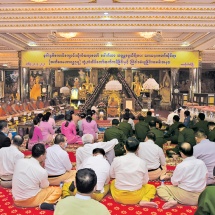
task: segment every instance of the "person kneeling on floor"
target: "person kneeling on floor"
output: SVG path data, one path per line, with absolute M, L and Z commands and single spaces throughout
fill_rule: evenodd
M 69 196 L 63 199 L 56 205 L 56 209 L 55 210 L 54 215 L 66 215 L 70 214 L 75 215 L 110 215 L 110 214 L 108 210 L 104 205 L 99 202 L 92 199 L 91 198 L 91 197 L 93 193 L 97 188 L 96 189 L 97 181 L 97 177 L 95 172 L 91 169 L 85 168 L 86 169 L 81 169 L 77 171 L 75 179 L 75 184 L 74 184 L 77 190 L 77 192 L 75 196 Z
M 120 157 L 116 157 L 111 165 L 110 174 L 111 178 L 116 178 L 111 183 L 110 189 L 113 197 L 115 201 L 124 204 L 138 204 L 144 207 L 152 207 L 156 208 L 159 206 L 154 202 L 150 202 L 151 199 L 154 199 L 156 191 L 156 189 L 153 185 L 147 184 L 149 179 L 147 166 L 145 161 L 144 161 L 136 155 L 139 145 L 139 141 L 133 137 L 128 138 L 124 147 L 126 151 L 126 155 Z
M 108 161 L 107 161 L 105 157 L 105 153 L 104 149 L 100 148 L 95 148 L 93 151 L 92 156 L 89 157 L 85 159 L 79 168 L 79 169 L 90 168 L 94 170 L 96 174 L 97 178 L 97 184 L 96 191 L 92 193 L 92 198 L 98 201 L 101 201 L 108 192 L 109 190 L 109 185 L 110 177 L 109 173 L 110 169 L 110 165 Z M 74 182 L 65 182 L 63 186 L 62 193 L 62 197 L 65 197 L 69 195 L 75 195 L 77 191 L 77 189 L 73 190 Z
M 172 175 L 171 180 L 172 185 L 161 186 L 157 188 L 157 194 L 163 199 L 167 202 L 161 208 L 166 209 L 173 207 L 177 205 L 177 203 L 189 205 L 197 205 L 198 199 L 201 192 L 205 189 L 208 173 L 207 168 L 204 162 L 198 159 L 193 156 L 193 146 L 189 143 L 182 143 L 179 149 L 180 154 L 183 159 L 183 162 L 177 165 Z M 162 179 L 166 179 L 169 177 L 165 177 Z
M 33 146 L 32 151 L 32 156 L 30 159 L 26 158 L 18 160 L 15 166 L 12 182 L 12 193 L 15 205 L 21 207 L 35 207 L 40 206 L 41 210 L 42 209 L 54 210 L 54 205 L 58 200 L 61 196 L 62 190 L 58 187 L 49 187 L 48 175 L 46 170 L 43 168 L 46 157 L 46 150 L 43 144 L 38 143 Z

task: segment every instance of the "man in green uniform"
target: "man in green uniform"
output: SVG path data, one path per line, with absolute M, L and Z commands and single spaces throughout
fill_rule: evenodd
M 152 120 L 155 120 L 156 122 L 157 118 L 152 116 L 152 112 L 150 110 L 149 112 L 148 110 L 147 115 L 145 118 L 145 122 L 148 123 Z
M 164 139 L 164 135 L 162 131 L 157 129 L 156 126 L 156 122 L 155 120 L 151 120 L 149 123 L 150 132 L 154 133 L 156 137 L 155 144 L 156 144 L 162 148 L 163 148 L 163 144 L 167 141 Z
M 189 128 L 185 128 L 187 127 L 183 124 L 180 124 L 178 127 L 179 131 L 178 140 L 178 144 L 180 145 L 185 142 L 187 142 L 191 144 L 192 146 L 196 145 L 195 134 L 193 130 Z
M 179 151 L 179 147 L 182 143 L 187 142 L 191 144 L 193 147 L 196 144 L 195 135 L 194 131 L 192 129 L 188 128 L 185 128 L 187 127 L 183 124 L 180 124 L 178 127 L 179 132 L 178 137 L 178 144 L 174 149 L 168 150 L 166 152 L 167 156 L 170 157 L 175 154 L 180 155 Z
M 125 142 L 127 139 L 123 131 L 118 128 L 119 122 L 119 120 L 117 119 L 113 119 L 112 122 L 112 127 L 111 127 L 107 129 L 106 130 L 104 134 L 104 142 L 109 141 L 115 138 L 118 139 L 119 143 L 114 147 L 115 155 L 116 156 L 120 156 L 124 154 L 125 152 L 124 146 Z
M 128 123 L 129 117 L 128 115 L 124 115 L 123 117 L 123 121 L 119 123 L 119 124 L 118 128 L 123 131 L 126 137 L 129 138 L 127 137 L 132 137 L 133 135 L 133 130 L 131 124 Z
M 148 122 L 147 124 L 144 120 L 144 117 L 143 116 L 139 116 L 139 122 L 135 124 L 135 135 L 137 139 L 141 142 L 145 142 L 146 135 L 149 130 L 149 127 Z
M 213 122 L 209 122 L 208 125 L 209 130 L 208 139 L 213 142 L 215 142 L 215 123 Z
M 207 186 L 205 190 L 200 194 L 198 201 L 198 208 L 196 212 L 195 211 L 195 215 L 214 215 L 215 213 L 215 200 L 214 196 L 215 190 L 215 186 Z M 213 172 L 214 178 L 215 176 L 215 167 Z
M 178 115 L 174 115 L 173 118 L 173 124 L 170 126 L 168 132 L 163 136 L 165 137 L 167 141 L 171 141 L 171 143 L 176 144 L 178 143 L 178 137 L 179 133 L 178 126 L 183 123 L 179 122 L 179 118 L 180 119 Z
M 205 114 L 203 113 L 199 113 L 198 118 L 199 121 L 193 126 L 191 127 L 194 131 L 194 132 L 200 129 L 203 129 L 205 132 L 207 136 L 209 132 L 208 127 L 208 121 L 203 120 L 205 119 Z

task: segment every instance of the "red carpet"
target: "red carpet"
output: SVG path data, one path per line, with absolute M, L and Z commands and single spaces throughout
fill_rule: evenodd
M 137 205 L 125 205 L 114 202 L 114 201 L 109 193 L 102 201 L 103 204 L 106 205 L 112 215 L 124 215 L 122 214 L 131 215 L 140 215 L 144 214 L 151 215 L 192 215 L 194 214 L 197 207 L 195 206 L 184 206 L 179 204 L 174 208 L 169 209 L 167 210 L 163 210 L 161 206 L 165 203 L 160 198 L 156 197 L 153 201 L 157 203 L 160 207 L 156 209 L 144 208 Z M 53 212 L 41 210 L 37 207 L 38 208 L 18 208 L 13 205 L 12 195 L 11 193 L 11 189 L 5 189 L 0 187 L 0 215 L 29 215 L 27 214 L 36 215 L 51 215 L 54 213 Z M 74 152 L 69 152 L 71 162 L 75 162 L 75 159 Z M 150 182 L 150 184 L 152 184 L 156 186 L 156 187 L 160 185 L 159 181 Z M 27 156 L 31 154 L 29 151 L 24 151 L 24 154 Z M 174 167 L 168 167 L 169 171 L 173 171 Z M 170 184 L 170 182 L 166 182 L 166 184 Z

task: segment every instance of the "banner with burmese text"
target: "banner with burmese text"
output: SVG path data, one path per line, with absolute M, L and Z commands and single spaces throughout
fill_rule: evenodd
M 81 51 L 23 51 L 21 57 L 21 67 L 40 68 L 58 68 L 62 67 L 73 68 L 81 68 L 90 67 L 97 68 L 120 67 L 124 68 L 128 67 L 141 68 L 197 68 L 199 65 L 199 52 L 187 52 L 183 51 L 177 52 L 160 52 L 140 51 L 136 52 L 132 51 L 131 52 L 125 51 L 89 51 L 91 52 Z

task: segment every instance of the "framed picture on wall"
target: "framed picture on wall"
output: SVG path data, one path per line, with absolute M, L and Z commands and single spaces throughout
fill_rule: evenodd
M 124 109 L 129 108 L 127 109 L 134 110 L 135 108 L 135 102 L 133 98 L 125 98 L 124 101 L 124 105 L 123 103 Z

